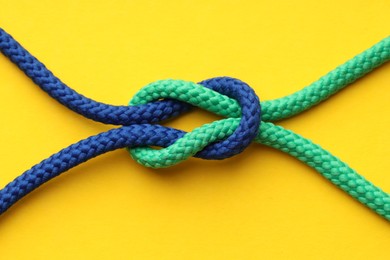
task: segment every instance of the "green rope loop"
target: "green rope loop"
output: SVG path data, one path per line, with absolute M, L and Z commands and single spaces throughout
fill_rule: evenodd
M 329 73 L 305 88 L 291 95 L 278 99 L 262 102 L 263 114 L 263 121 L 260 126 L 260 132 L 254 141 L 282 151 L 298 159 L 313 168 L 327 179 L 359 201 L 378 213 L 390 221 L 390 195 L 384 192 L 360 175 L 346 164 L 319 146 L 301 136 L 274 124 L 269 121 L 276 121 L 293 116 L 306 110 L 326 99 L 346 86 L 369 72 L 376 67 L 390 59 L 390 36 L 379 43 Z M 183 101 L 228 118 L 203 125 L 186 134 L 169 147 L 158 150 L 147 147 L 129 149 L 131 156 L 138 162 L 143 165 L 154 168 L 168 167 L 176 164 L 192 156 L 202 149 L 211 142 L 222 140 L 234 132 L 240 120 L 241 108 L 235 100 L 194 83 L 178 80 L 162 80 L 150 84 L 141 89 L 130 101 L 129 105 L 143 104 L 163 98 L 171 98 Z

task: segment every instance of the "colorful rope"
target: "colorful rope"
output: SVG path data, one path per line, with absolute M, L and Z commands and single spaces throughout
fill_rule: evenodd
M 123 125 L 123 126 L 85 139 L 64 149 L 31 168 L 6 186 L 0 192 L 0 214 L 4 212 L 21 198 L 47 181 L 77 165 L 99 155 L 116 149 L 128 147 L 133 158 L 143 165 L 156 168 L 172 166 L 192 156 L 208 159 L 224 159 L 240 153 L 253 141 L 267 145 L 288 153 L 315 169 L 333 183 L 386 219 L 390 221 L 390 196 L 366 180 L 347 165 L 319 146 L 304 138 L 271 122 L 290 117 L 308 109 L 331 96 L 344 87 L 390 59 L 390 36 L 364 52 L 332 71 L 309 86 L 289 96 L 260 103 L 253 90 L 246 84 L 236 79 L 225 77 L 209 79 L 198 84 L 177 80 L 167 80 L 154 82 L 140 90 L 132 99 L 129 106 L 113 106 L 94 101 L 79 94 L 64 84 L 43 65 L 8 34 L 0 28 L 0 51 L 12 61 L 42 89 L 59 102 L 75 112 L 93 120 L 108 124 Z M 227 118 L 204 125 L 188 133 L 167 127 L 152 124 L 177 116 L 190 109 L 192 104 Z M 164 149 L 155 150 L 147 146 L 160 146 Z

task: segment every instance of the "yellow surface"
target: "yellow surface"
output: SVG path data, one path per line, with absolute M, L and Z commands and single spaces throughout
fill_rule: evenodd
M 229 160 L 215 162 L 193 159 L 170 169 L 153 170 L 137 165 L 124 150 L 101 156 L 78 167 L 38 189 L 0 217 L 0 259 L 389 259 L 390 224 L 339 190 L 308 167 L 280 152 L 258 145 L 253 145 L 242 154 Z M 145 1 L 32 1 L 0 0 L 0 26 L 10 33 L 66 83 L 88 97 L 111 104 L 125 104 L 140 87 L 157 79 L 174 78 L 196 81 L 215 76 L 227 75 L 239 78 L 249 83 L 263 100 L 280 97 L 295 92 L 388 35 L 390 26 L 390 4 L 389 0 L 369 1 Z M 390 148 L 389 128 L 390 64 L 386 64 L 315 109 L 280 124 L 320 144 L 386 191 L 390 192 L 389 160 Z M 81 139 L 111 128 L 85 119 L 54 102 L 4 57 L 0 55 L 1 143 L 1 165 L 0 186 L 4 185 L 33 165 L 64 147 Z M 188 130 L 216 118 L 204 112 L 194 112 L 170 124 L 175 127 Z

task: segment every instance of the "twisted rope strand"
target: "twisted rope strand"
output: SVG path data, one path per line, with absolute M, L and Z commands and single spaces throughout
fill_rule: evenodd
M 110 105 L 95 101 L 84 96 L 71 89 L 59 79 L 39 61 L 24 48 L 10 35 L 0 28 L 0 51 L 22 70 L 33 82 L 54 99 L 71 110 L 89 119 L 107 124 L 120 125 L 124 125 L 148 123 L 156 123 L 176 116 L 188 110 L 190 106 L 180 102 L 167 100 L 160 102 L 156 102 L 137 107 L 121 106 Z
M 356 199 L 390 222 L 390 195 L 368 181 L 345 163 L 324 149 L 299 135 L 274 124 L 269 122 L 262 122 L 260 129 L 260 133 L 254 141 L 282 151 L 296 158 L 314 169 L 324 177 Z
M 386 62 L 390 60 L 390 35 L 370 48 L 339 66 L 322 77 L 310 85 L 290 95 L 281 98 L 262 102 L 262 107 L 263 111 L 262 116 L 263 120 L 272 122 L 291 117 L 311 108 L 312 107 L 325 100 L 350 84 Z
M 107 152 L 126 147 L 130 147 L 142 145 L 150 145 L 163 146 L 168 145 L 184 135 L 182 131 L 157 125 L 141 124 L 139 125 L 125 126 L 95 135 L 71 145 L 46 159 L 25 172 L 7 185 L 0 192 L 0 214 L 4 213 L 5 211 L 19 200 L 32 191 L 51 179 L 72 168 L 90 159 Z M 160 135 L 161 131 L 164 131 L 165 135 Z
M 103 153 L 128 146 L 131 154 L 138 162 L 151 167 L 166 167 L 177 163 L 193 155 L 207 159 L 223 159 L 239 153 L 253 140 L 290 154 L 316 170 L 333 183 L 386 219 L 390 221 L 390 196 L 366 180 L 347 165 L 317 145 L 299 135 L 268 122 L 260 122 L 260 116 L 265 121 L 274 121 L 295 115 L 319 103 L 349 84 L 390 59 L 390 36 L 351 60 L 340 66 L 304 89 L 286 97 L 261 103 L 263 110 L 260 114 L 260 105 L 256 95 L 250 87 L 241 81 L 226 77 L 210 79 L 197 84 L 172 80 L 155 82 L 144 88 L 134 97 L 129 106 L 113 106 L 94 101 L 83 96 L 68 87 L 57 78 L 8 34 L 0 28 L 0 51 L 9 58 L 38 85 L 51 96 L 72 110 L 88 118 L 105 123 L 123 125 L 128 125 L 90 137 L 64 149 L 31 168 L 13 181 L 0 191 L 0 215 L 24 196 L 47 181 L 85 161 Z M 187 111 L 191 106 L 185 103 L 174 100 L 153 101 L 161 98 L 173 98 L 198 106 L 228 118 L 204 125 L 189 133 L 157 125 L 143 124 L 159 122 Z M 146 146 L 160 146 L 166 149 L 152 150 Z

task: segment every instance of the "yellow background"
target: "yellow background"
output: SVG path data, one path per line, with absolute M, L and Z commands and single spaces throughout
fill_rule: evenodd
M 390 224 L 335 187 L 310 168 L 281 152 L 258 145 L 253 145 L 242 154 L 225 161 L 204 161 L 193 159 L 169 169 L 151 170 L 138 165 L 122 150 L 98 157 L 70 171 L 33 192 L 0 217 L 0 259 L 370 259 L 389 259 Z M 88 97 L 111 104 L 126 104 L 136 91 L 147 83 L 160 79 L 175 78 L 197 81 L 216 76 L 226 75 L 239 78 L 249 83 L 263 100 L 277 98 L 299 90 L 388 35 L 390 31 L 390 4 L 389 0 L 357 1 L 140 1 L 32 1 L 0 0 L 0 26 L 11 34 L 67 84 Z M 389 159 L 390 149 L 389 127 L 390 63 L 381 67 L 324 103 L 299 116 L 280 123 L 321 145 L 386 191 L 390 191 Z M 106 130 L 112 127 L 89 121 L 59 105 L 38 88 L 5 57 L 0 56 L 1 160 L 0 187 L 4 185 L 33 165 L 64 147 L 81 139 Z M 217 118 L 205 112 L 197 111 L 174 121 L 171 126 L 188 130 Z

